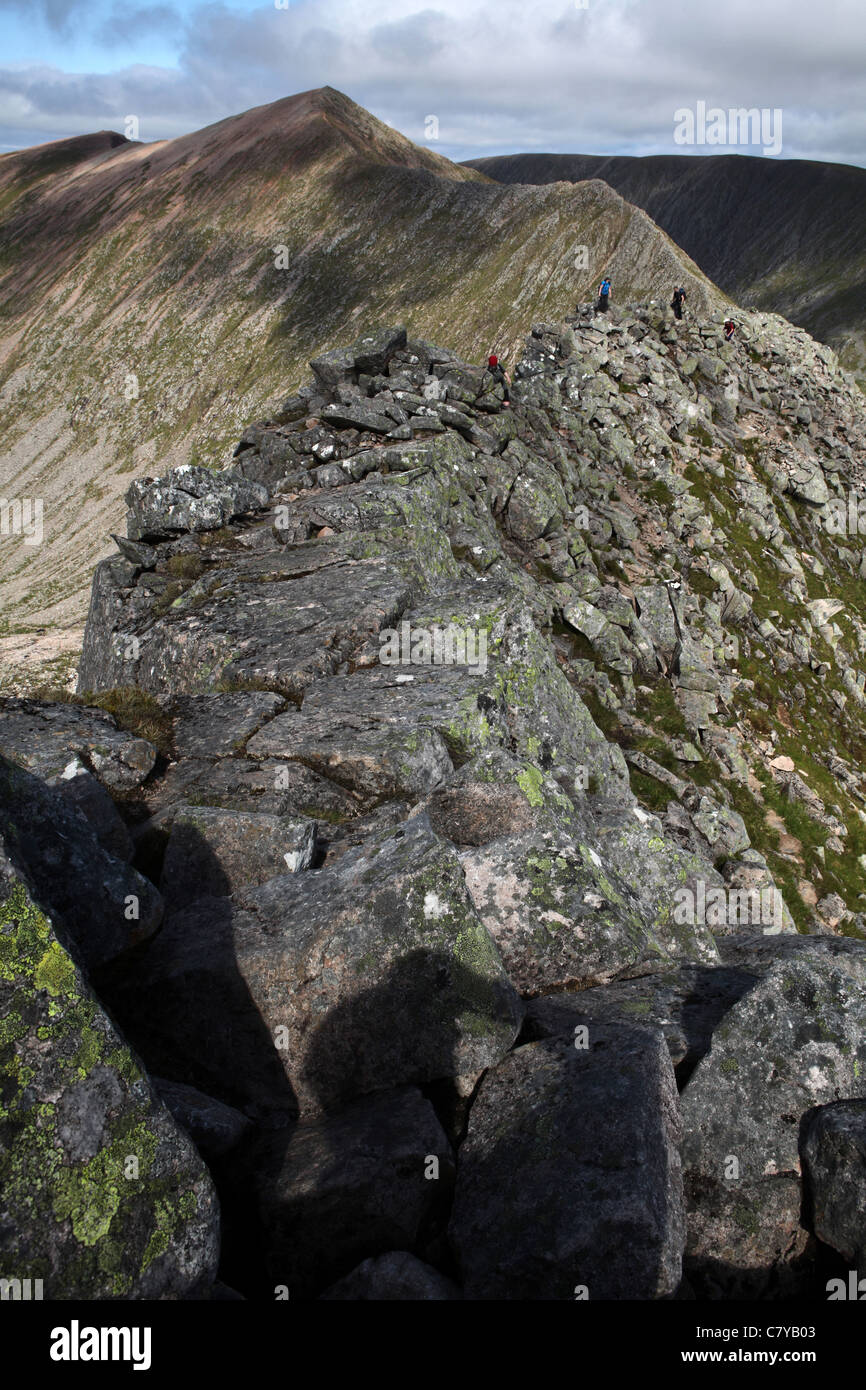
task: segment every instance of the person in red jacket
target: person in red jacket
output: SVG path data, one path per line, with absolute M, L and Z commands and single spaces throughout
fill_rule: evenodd
M 508 382 L 508 378 L 496 354 L 491 354 L 488 359 L 487 371 L 496 383 L 502 385 L 504 394 L 504 405 L 510 408 L 510 399 Z

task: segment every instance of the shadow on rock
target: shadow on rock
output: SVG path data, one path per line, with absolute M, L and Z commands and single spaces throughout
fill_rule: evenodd
M 239 1110 L 261 1125 L 285 1125 L 298 1115 L 298 1102 L 270 1033 L 238 966 L 235 944 L 235 909 L 228 895 L 230 885 L 216 857 L 202 836 L 189 832 L 192 855 L 211 894 L 170 911 L 159 933 L 150 941 L 95 973 L 94 982 L 99 994 L 152 1075 L 193 1087 Z
M 467 1031 L 503 1010 L 502 986 L 442 952 L 417 950 L 394 965 L 378 985 L 336 1005 L 315 1029 L 304 1072 L 305 1082 L 315 1094 L 322 1114 L 308 1116 L 288 1130 L 252 1133 L 217 1170 L 226 1227 L 222 1278 L 252 1299 L 315 1298 L 365 1260 L 392 1251 L 408 1251 L 452 1277 L 455 1269 L 445 1237 L 456 1170 L 452 1143 L 460 1093 L 469 1093 L 474 1078 L 458 1078 Z M 393 1051 L 399 1072 L 417 1084 L 377 1091 L 375 1061 L 386 1044 Z M 471 1001 L 459 1017 L 450 1006 L 455 996 Z

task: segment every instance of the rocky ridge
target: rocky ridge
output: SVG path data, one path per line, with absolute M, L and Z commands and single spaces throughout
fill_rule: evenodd
M 692 303 L 722 309 L 727 299 L 648 217 L 599 180 L 534 189 L 504 187 L 406 138 L 331 87 L 283 98 L 173 140 L 135 144 L 109 132 L 0 156 L 0 497 L 43 500 L 44 514 L 40 543 L 0 530 L 0 646 L 25 630 L 83 627 L 93 567 L 111 550 L 109 534 L 122 526 L 122 496 L 132 478 L 193 460 L 209 468 L 224 466 L 242 429 L 303 371 L 312 353 L 341 344 L 367 321 L 400 322 L 474 357 L 494 349 L 513 358 L 532 319 L 561 314 L 562 303 L 591 293 L 602 267 L 614 276 L 618 295 L 661 294 L 674 279 L 688 285 Z M 0 677 L 2 693 L 21 693 L 28 672 L 20 667 L 16 686 Z
M 467 165 L 503 182 L 533 185 L 602 178 L 630 202 L 644 209 L 734 301 L 779 313 L 832 347 L 862 384 L 866 378 L 863 308 L 865 263 L 862 230 L 866 208 L 866 173 L 861 167 L 800 159 L 779 159 L 740 154 L 622 156 L 519 154 L 470 160 Z
M 831 352 L 775 316 L 740 314 L 733 344 L 713 319 L 676 324 L 652 301 L 597 317 L 586 304 L 562 325 L 535 324 L 513 376 L 510 407 L 485 369 L 396 328 L 374 329 L 312 361 L 313 379 L 243 434 L 228 471 L 182 466 L 128 488 L 127 534 L 95 574 L 77 702 L 3 701 L 0 728 L 6 795 L 0 823 L 13 877 L 50 917 L 61 978 L 78 964 L 89 973 L 102 1029 L 119 1028 L 213 1176 L 222 1206 L 221 1281 L 250 1297 L 475 1299 L 821 1297 L 826 1276 L 863 1248 L 862 1204 L 845 1199 L 846 1183 L 862 1192 L 866 983 L 863 899 L 864 820 L 859 541 L 837 530 L 862 479 L 865 400 Z M 41 1027 L 25 998 L 45 1000 L 43 959 L 23 965 L 5 1071 L 20 1077 Z M 60 1236 L 13 1202 L 0 1231 L 26 1229 L 33 1275 L 49 1267 Z M 17 1086 L 0 1164 L 26 1155 L 36 1094 Z M 165 1296 L 199 1296 L 215 1277 L 210 1245 Z M 10 892 L 0 910 L 0 942 L 13 940 L 19 899 Z M 128 1272 L 126 1296 L 148 1296 L 139 1267 Z M 105 894 L 88 913 L 97 855 Z M 63 1221 L 52 1169 L 44 1200 Z M 59 1090 L 92 1083 L 62 1069 Z

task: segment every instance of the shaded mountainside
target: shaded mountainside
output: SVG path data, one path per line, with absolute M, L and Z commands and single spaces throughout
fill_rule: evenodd
M 507 184 L 543 185 L 560 181 L 604 180 L 631 202 L 641 207 L 735 300 L 784 315 L 836 349 L 847 366 L 866 379 L 866 169 L 806 160 L 780 160 L 739 155 L 634 157 L 543 154 L 518 154 L 469 161 L 467 165 Z
M 38 546 L 2 541 L 3 621 L 27 628 L 83 621 L 88 574 L 122 517 L 121 496 L 131 473 L 187 462 L 222 465 L 245 422 L 263 412 L 314 352 L 349 335 L 363 313 L 406 322 L 413 331 L 442 338 L 471 359 L 483 360 L 494 345 L 505 358 L 516 353 L 527 321 L 562 314 L 590 291 L 590 272 L 574 268 L 578 248 L 588 246 L 591 265 L 607 264 L 621 292 L 652 296 L 682 278 L 703 310 L 721 309 L 726 300 L 651 221 L 602 182 L 542 189 L 506 188 L 412 143 L 328 87 L 261 107 L 175 140 L 142 145 L 108 133 L 0 157 L 0 425 L 3 433 L 2 496 L 44 498 L 44 542 Z
M 510 406 L 490 372 L 401 328 L 373 328 L 312 360 L 313 379 L 242 433 L 230 469 L 183 466 L 128 486 L 126 534 L 95 573 L 77 698 L 0 701 L 0 989 L 9 1023 L 0 1040 L 7 1126 L 0 1129 L 0 1253 L 25 1250 L 15 1268 L 46 1281 L 45 1297 L 228 1297 L 348 1300 L 820 1299 L 866 1252 L 866 705 L 860 521 L 866 400 L 830 350 L 777 316 L 743 313 L 738 338 L 645 301 L 598 316 L 587 303 L 563 323 L 535 323 L 513 375 Z M 130 1148 L 144 1155 L 142 1182 L 118 1203 L 111 1179 Z

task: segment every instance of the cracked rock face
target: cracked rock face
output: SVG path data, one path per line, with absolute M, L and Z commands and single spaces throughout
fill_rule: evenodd
M 116 1022 L 211 1168 L 223 1202 L 223 1277 L 248 1297 L 352 1298 L 521 1299 L 820 1296 L 820 1241 L 845 1254 L 863 1248 L 856 1215 L 866 1184 L 857 1106 L 864 1103 L 866 785 L 863 779 L 859 542 L 828 529 L 833 503 L 857 484 L 866 431 L 864 399 L 831 357 L 780 318 L 747 313 L 732 345 L 714 320 L 675 322 L 653 301 L 534 327 L 512 372 L 509 409 L 483 367 L 387 324 L 312 360 L 313 380 L 244 432 L 229 471 L 185 467 L 129 489 L 129 535 L 95 573 L 77 703 L 5 700 L 0 708 L 1 827 L 13 861 Z M 123 1102 L 111 1060 L 56 1115 L 72 1163 L 92 1162 L 102 1115 Z M 5 1074 L 18 1076 L 23 1056 L 16 1039 L 1 1055 Z M 31 980 L 34 1019 L 51 998 Z M 181 1249 L 184 1209 L 169 1201 Z

